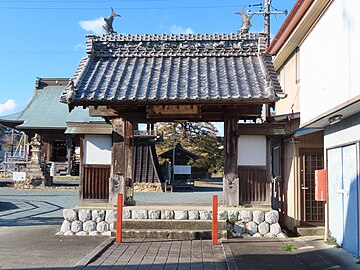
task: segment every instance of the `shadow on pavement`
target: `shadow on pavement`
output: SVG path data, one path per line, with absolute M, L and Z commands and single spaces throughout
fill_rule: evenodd
M 17 209 L 19 208 L 14 204 L 10 202 L 4 202 L 0 201 L 0 212 L 5 211 Z

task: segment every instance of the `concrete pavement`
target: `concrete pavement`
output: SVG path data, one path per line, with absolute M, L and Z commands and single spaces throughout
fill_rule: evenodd
M 40 269 L 62 268 L 71 268 L 79 261 L 106 239 L 104 236 L 88 237 L 74 237 L 56 236 L 55 233 L 59 231 L 59 225 L 53 225 L 51 226 L 29 226 L 7 227 L 0 227 L 0 269 L 11 269 L 16 268 L 27 269 L 42 268 Z
M 342 249 L 334 246 L 328 245 L 321 239 L 314 237 L 299 237 L 300 238 L 274 239 L 234 239 L 226 241 L 223 245 L 228 245 L 231 250 L 238 269 L 265 270 L 279 269 L 308 270 L 342 269 L 351 270 L 360 269 L 359 259 Z M 284 250 L 285 245 L 292 246 L 294 250 L 286 251 Z

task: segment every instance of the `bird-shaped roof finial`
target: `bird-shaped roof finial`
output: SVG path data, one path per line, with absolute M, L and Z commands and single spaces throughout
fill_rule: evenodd
M 245 12 L 245 8 L 244 6 L 241 12 L 236 12 L 235 14 L 241 15 L 242 20 L 242 24 L 239 30 L 238 29 L 238 33 L 242 34 L 243 33 L 248 33 L 251 26 L 252 26 L 251 21 L 251 19 L 253 15 L 247 15 Z
M 113 8 L 111 8 L 111 13 L 108 17 L 104 18 L 105 24 L 103 27 L 105 30 L 107 34 L 112 34 L 117 32 L 115 31 L 114 31 L 112 24 L 115 16 L 116 17 L 121 17 L 120 15 L 115 12 Z

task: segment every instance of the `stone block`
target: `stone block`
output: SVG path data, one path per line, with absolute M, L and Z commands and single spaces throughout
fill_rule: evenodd
M 148 212 L 147 210 L 143 210 L 135 209 L 133 210 L 132 211 L 132 219 L 148 219 Z
M 97 223 L 101 222 L 99 221 L 104 221 L 105 217 L 105 210 L 92 210 L 92 220 L 96 222 Z
M 91 211 L 88 209 L 80 209 L 78 213 L 78 217 L 81 222 L 85 222 L 91 220 L 92 216 L 91 215 Z
M 233 223 L 238 220 L 238 214 L 239 214 L 238 210 L 229 210 L 228 209 L 227 214 L 229 221 Z
M 97 225 L 95 221 L 87 221 L 83 223 L 83 231 L 87 232 L 96 231 L 96 225 Z
M 266 222 L 264 221 L 258 225 L 258 232 L 263 235 L 264 235 L 268 233 L 269 233 L 270 229 L 270 225 Z
M 63 211 L 63 215 L 64 219 L 69 221 L 71 222 L 79 219 L 78 218 L 78 217 L 76 212 L 72 209 L 64 209 Z
M 261 233 L 258 232 L 252 235 L 253 238 L 258 238 L 262 237 Z
M 200 220 L 211 220 L 212 218 L 212 213 L 209 211 L 204 210 L 200 210 L 199 212 Z
M 116 231 L 116 222 L 109 224 L 110 231 Z
M 174 212 L 170 210 L 161 210 L 161 219 L 174 219 Z
M 71 231 L 75 233 L 76 233 L 83 230 L 82 222 L 78 220 L 76 220 L 72 222 L 71 225 Z
M 245 224 L 246 232 L 251 235 L 255 234 L 256 232 L 257 234 L 258 228 L 258 227 L 256 223 L 252 221 L 249 222 Z
M 84 231 L 79 231 L 81 232 L 78 232 L 74 235 L 80 236 L 84 236 L 88 235 L 88 233 Z
M 161 211 L 159 210 L 149 210 L 148 213 L 149 219 L 160 219 L 161 215 Z
M 89 231 L 89 236 L 95 236 L 102 235 L 97 231 L 91 231 L 90 233 Z
M 278 234 L 277 237 L 278 238 L 287 238 L 287 235 L 282 232 Z
M 75 235 L 74 232 L 70 231 L 65 232 L 63 235 L 66 236 L 71 236 Z
M 64 220 L 61 226 L 60 232 L 61 232 L 63 233 L 71 230 L 71 222 L 67 220 Z
M 253 219 L 252 219 L 255 223 L 259 224 L 263 222 L 265 219 L 265 215 L 264 211 L 255 210 L 254 212 L 253 210 Z
M 199 211 L 193 210 L 189 210 L 188 213 L 188 219 L 191 220 L 198 220 L 199 218 Z
M 102 233 L 106 231 L 109 231 L 109 224 L 104 221 L 102 221 L 98 223 L 96 228 L 98 232 Z
M 131 219 L 131 210 L 127 209 L 123 209 L 123 219 Z
M 184 210 L 178 210 L 174 211 L 174 219 L 177 220 L 187 220 L 188 218 L 188 211 Z
M 274 234 L 275 235 L 279 235 L 277 234 L 281 233 L 281 228 L 279 224 L 280 223 L 274 223 L 276 224 L 271 224 L 270 227 L 270 233 Z
M 226 210 L 219 210 L 218 213 L 218 220 L 226 220 L 228 218 L 228 214 Z
M 248 222 L 252 221 L 252 213 L 251 211 L 243 210 L 239 212 L 238 219 L 239 220 L 244 223 L 248 223 Z
M 274 210 L 270 211 L 265 214 L 265 221 L 269 223 L 270 225 L 273 224 L 277 223 L 279 220 L 279 212 Z
M 107 222 L 109 224 L 115 222 L 117 219 L 117 211 L 113 210 L 106 210 L 105 218 L 105 222 Z
M 273 234 L 269 232 L 270 233 L 265 234 L 264 237 L 270 238 L 274 238 L 277 236 Z

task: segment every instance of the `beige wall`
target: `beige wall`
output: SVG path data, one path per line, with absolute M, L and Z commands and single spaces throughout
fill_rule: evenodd
M 297 81 L 297 75 L 296 77 L 297 67 L 297 61 L 299 61 L 299 57 L 294 53 L 282 67 L 278 71 L 279 79 L 281 86 L 283 90 L 287 95 L 286 99 L 282 99 L 276 103 L 275 107 L 276 115 L 288 114 L 292 112 L 292 105 L 293 107 L 293 112 L 300 112 L 300 90 L 299 92 L 300 85 L 300 81 Z
M 301 174 L 300 176 L 301 158 L 300 153 L 302 149 L 321 149 L 323 146 L 323 132 L 312 133 L 293 140 L 284 141 L 283 173 L 284 189 L 284 200 L 286 203 L 286 207 L 284 210 L 284 224 L 289 230 L 295 231 L 295 227 L 300 225 L 301 217 L 301 211 L 302 207 L 301 202 Z
M 284 143 L 284 157 L 283 161 L 284 169 L 283 167 L 284 179 L 284 200 L 286 204 L 284 219 L 284 224 L 289 230 L 295 231 L 295 226 L 298 226 L 300 221 L 299 209 L 300 205 L 298 198 L 298 192 L 295 192 L 299 189 L 298 184 L 299 184 L 297 172 L 298 164 L 298 151 L 297 147 L 295 143 L 289 141 Z

